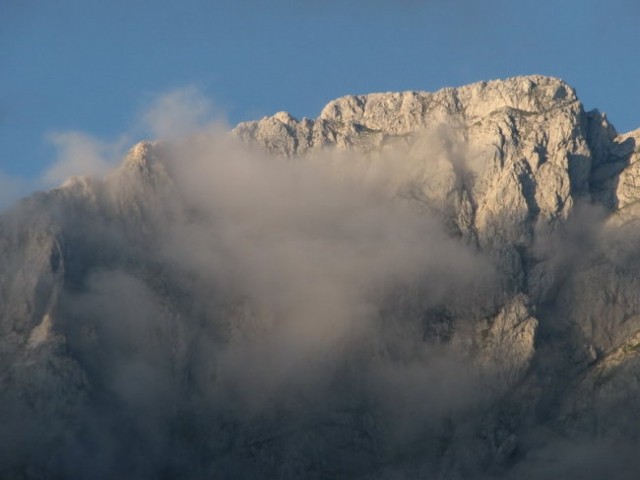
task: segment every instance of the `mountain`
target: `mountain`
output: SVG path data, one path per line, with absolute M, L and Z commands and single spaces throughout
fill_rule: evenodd
M 343 97 L 329 103 L 316 120 L 298 120 L 285 112 L 236 126 L 231 132 L 202 131 L 182 140 L 141 143 L 104 179 L 72 178 L 58 188 L 28 197 L 0 219 L 0 478 L 378 478 L 636 478 L 640 381 L 640 233 L 639 130 L 619 135 L 603 113 L 584 110 L 573 88 L 557 78 L 526 76 L 428 92 L 385 93 Z

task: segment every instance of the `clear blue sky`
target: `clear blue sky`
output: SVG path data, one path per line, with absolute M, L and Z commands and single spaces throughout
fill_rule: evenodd
M 232 124 L 287 109 L 295 116 L 315 117 L 329 99 L 348 94 L 398 90 L 431 90 L 483 80 L 533 73 L 559 76 L 574 86 L 588 109 L 597 107 L 606 113 L 620 132 L 640 127 L 640 0 L 317 0 L 209 0 L 0 0 L 0 173 L 7 178 L 36 178 L 53 160 L 55 152 L 47 137 L 52 132 L 83 131 L 109 142 L 133 126 L 148 103 L 161 93 L 189 85 L 200 88 Z

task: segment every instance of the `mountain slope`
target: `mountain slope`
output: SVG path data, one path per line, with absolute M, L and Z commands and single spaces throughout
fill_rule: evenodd
M 297 120 L 285 112 L 236 126 L 231 135 L 202 133 L 181 141 L 138 144 L 116 170 L 103 180 L 72 179 L 58 189 L 32 196 L 0 219 L 0 452 L 2 478 L 206 478 L 373 478 L 588 477 L 606 472 L 622 479 L 635 460 L 638 377 L 637 339 L 640 326 L 637 187 L 638 131 L 619 136 L 599 111 L 585 112 L 573 89 L 558 79 L 532 75 L 436 91 L 347 96 L 330 102 L 316 120 Z

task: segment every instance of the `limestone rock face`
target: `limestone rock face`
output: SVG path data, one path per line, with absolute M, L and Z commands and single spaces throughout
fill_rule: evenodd
M 640 131 L 636 130 L 616 138 L 610 154 L 614 157 L 614 161 L 624 167 L 619 176 L 617 183 L 616 193 L 617 207 L 621 209 L 634 203 L 640 198 L 640 193 L 638 180 L 639 166 L 637 162 L 640 158 Z
M 508 388 L 514 385 L 517 381 L 521 380 L 529 367 L 535 352 L 535 334 L 539 322 L 530 314 L 525 297 L 519 294 L 510 302 L 491 320 L 491 324 L 487 326 L 480 323 L 482 343 L 481 363 L 497 377 L 497 382 L 503 388 Z
M 580 477 L 569 463 L 540 461 L 558 444 L 567 458 L 588 458 L 596 468 L 604 464 L 584 453 L 597 444 L 616 458 L 620 443 L 637 447 L 640 323 L 640 175 L 639 130 L 619 136 L 604 114 L 585 111 L 574 90 L 560 79 L 534 75 L 440 90 L 346 96 L 329 102 L 316 119 L 297 119 L 285 112 L 236 126 L 230 138 L 210 140 L 197 137 L 183 145 L 143 141 L 104 179 L 73 178 L 51 192 L 37 193 L 0 217 L 0 478 L 485 478 Z M 269 154 L 254 163 L 244 162 L 254 148 Z M 189 177 L 190 156 L 199 156 L 197 175 Z M 215 160 L 228 155 L 238 157 L 221 169 Z M 620 457 L 619 464 L 636 468 L 633 455 Z M 323 164 L 312 175 L 303 168 Z

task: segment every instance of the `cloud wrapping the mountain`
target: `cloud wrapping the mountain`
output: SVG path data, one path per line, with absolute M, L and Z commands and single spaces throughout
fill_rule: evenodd
M 62 274 L 65 286 L 51 295 L 50 305 L 29 305 L 32 311 L 51 313 L 53 331 L 40 322 L 43 342 L 17 359 L 2 384 L 18 396 L 7 395 L 0 405 L 0 457 L 0 472 L 16 473 L 27 464 L 37 475 L 70 478 L 341 478 L 371 473 L 381 478 L 416 477 L 471 478 L 478 472 L 534 478 L 540 475 L 587 475 L 620 467 L 605 457 L 616 452 L 623 466 L 634 464 L 626 450 L 616 451 L 614 442 L 581 437 L 565 443 L 548 433 L 509 424 L 512 412 L 529 408 L 543 419 L 548 405 L 533 405 L 522 393 L 552 388 L 527 375 L 533 369 L 559 376 L 585 360 L 583 351 L 567 353 L 565 343 L 548 341 L 532 364 L 508 358 L 477 361 L 483 354 L 478 338 L 493 342 L 499 355 L 513 330 L 523 337 L 531 328 L 561 339 L 574 327 L 569 309 L 582 275 L 611 243 L 618 247 L 608 254 L 618 269 L 630 268 L 635 235 L 608 229 L 601 208 L 577 204 L 569 221 L 554 230 L 536 229 L 529 255 L 527 295 L 549 310 L 538 315 L 523 294 L 506 305 L 494 258 L 442 219 L 448 188 L 480 177 L 489 157 L 465 144 L 454 127 L 440 126 L 411 139 L 431 162 L 425 168 L 404 138 L 377 152 L 321 150 L 303 157 L 279 158 L 238 142 L 221 123 L 211 122 L 211 106 L 195 89 L 183 89 L 159 98 L 141 119 L 161 142 L 141 147 L 101 181 L 74 181 L 51 193 L 47 204 L 54 226 L 47 224 L 42 237 L 59 228 L 54 244 L 61 258 L 40 256 L 41 265 L 57 265 L 57 274 L 33 280 L 42 292 Z M 46 177 L 53 182 L 83 172 L 98 176 L 110 168 L 115 147 L 76 132 L 55 136 L 61 155 Z M 408 187 L 419 171 L 433 188 L 417 200 Z M 504 309 L 513 311 L 518 323 L 494 331 L 496 319 Z M 28 403 L 25 398 L 53 399 L 46 408 Z M 27 205 L 15 215 L 31 222 Z M 606 341 L 608 330 L 591 338 Z M 509 376 L 499 375 L 502 368 L 511 368 Z M 40 238 L 26 236 L 37 246 Z

